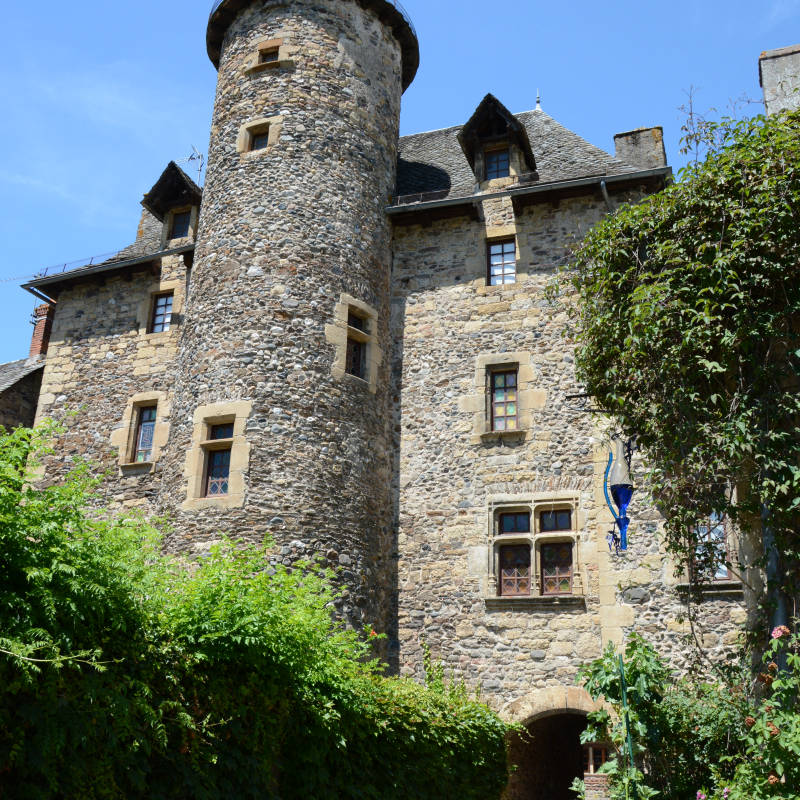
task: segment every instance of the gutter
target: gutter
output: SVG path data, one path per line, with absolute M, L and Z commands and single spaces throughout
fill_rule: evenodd
M 164 251 L 160 251 L 136 258 L 120 261 L 108 262 L 88 268 L 81 268 L 39 278 L 35 278 L 21 287 L 41 298 L 43 297 L 36 293 L 35 289 L 72 279 L 147 263 L 167 256 L 181 254 L 195 250 L 195 243 L 190 244 Z
M 390 216 L 396 216 L 400 214 L 474 204 L 478 204 L 485 200 L 494 200 L 506 197 L 514 198 L 582 188 L 598 188 L 602 193 L 603 187 L 619 183 L 642 181 L 659 177 L 665 180 L 673 174 L 672 168 L 667 166 L 657 169 L 592 177 L 583 179 L 539 184 L 535 186 L 513 189 L 486 194 L 465 196 L 458 198 L 388 207 L 384 210 Z

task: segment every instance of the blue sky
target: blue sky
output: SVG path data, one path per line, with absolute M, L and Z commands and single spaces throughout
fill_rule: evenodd
M 40 0 L 36 3 L 6 4 L 3 10 L 4 57 L 0 62 L 0 254 L 0 363 L 27 356 L 34 299 L 11 280 L 49 266 L 119 249 L 133 240 L 140 211 L 139 201 L 169 161 L 191 154 L 191 144 L 206 152 L 216 77 L 205 51 L 205 26 L 211 0 L 119 0 L 115 2 Z M 691 86 L 697 87 L 696 108 L 725 110 L 729 100 L 745 94 L 760 100 L 757 62 L 760 51 L 800 43 L 800 0 L 618 0 L 613 4 L 587 0 L 563 0 L 555 3 L 526 0 L 402 0 L 417 28 L 421 46 L 421 71 L 404 97 L 402 133 L 407 134 L 464 123 L 486 92 L 492 92 L 515 113 L 535 107 L 537 87 L 541 88 L 543 110 L 593 143 L 610 151 L 615 133 L 641 126 L 664 125 L 670 164 L 681 167 L 679 108 Z

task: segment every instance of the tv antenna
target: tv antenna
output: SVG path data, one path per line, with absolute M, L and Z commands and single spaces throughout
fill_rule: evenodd
M 200 185 L 203 170 L 205 163 L 205 157 L 193 144 L 192 147 L 193 152 L 190 156 L 176 160 L 176 164 L 182 165 L 185 164 L 194 166 L 197 165 L 198 171 L 198 175 L 197 184 Z

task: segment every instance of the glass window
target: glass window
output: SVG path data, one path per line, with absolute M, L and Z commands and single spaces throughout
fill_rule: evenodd
M 352 327 L 360 331 L 364 331 L 365 320 L 362 318 L 351 312 L 348 315 L 348 326 Z
M 499 515 L 499 528 L 500 534 L 523 533 L 530 533 L 530 513 L 524 513 L 504 513 Z
M 269 143 L 269 135 L 268 131 L 263 133 L 253 135 L 253 144 L 252 148 L 254 151 L 257 150 L 266 149 Z
M 522 546 L 504 546 L 499 549 L 500 565 L 500 596 L 511 596 L 530 595 L 531 564 L 530 547 L 526 545 Z
M 491 414 L 492 430 L 496 431 L 513 430 L 518 430 L 517 371 L 492 373 L 490 376 L 491 406 Z
M 176 239 L 184 238 L 189 235 L 191 218 L 191 211 L 186 211 L 184 212 L 176 213 L 173 217 L 172 229 L 170 239 Z
M 346 367 L 346 373 L 364 379 L 365 344 L 354 339 L 348 337 L 347 342 Z
M 148 407 L 139 409 L 139 417 L 136 440 L 136 446 L 134 462 L 148 462 L 152 461 L 152 456 L 154 436 L 154 432 L 157 416 L 157 407 Z
M 488 244 L 488 259 L 489 283 L 491 286 L 516 283 L 516 242 L 512 241 L 493 243 Z
M 173 293 L 161 295 L 155 297 L 151 327 L 151 332 L 155 333 L 169 331 L 170 327 L 173 304 Z
M 210 440 L 220 440 L 233 438 L 234 432 L 233 434 L 234 426 L 232 422 L 219 425 L 211 426 L 210 431 Z
M 267 63 L 271 63 L 279 60 L 279 48 L 275 47 L 268 50 L 261 51 L 259 55 L 259 63 L 263 64 Z
M 572 593 L 572 574 L 573 570 L 572 545 L 567 543 L 542 546 L 542 595 L 563 595 Z
M 486 180 L 509 177 L 509 150 L 507 149 L 495 150 L 485 152 L 486 172 Z
M 208 462 L 207 497 L 219 497 L 227 495 L 229 491 L 229 481 L 231 454 L 231 448 L 222 450 L 210 451 L 208 454 Z
M 541 512 L 541 532 L 562 531 L 567 531 L 572 530 L 571 517 L 571 510 L 558 510 L 554 511 Z
M 584 775 L 596 774 L 602 766 L 606 763 L 608 750 L 607 746 L 603 745 L 592 744 L 583 746 L 583 755 Z
M 717 514 L 713 514 L 705 524 L 698 527 L 698 537 L 697 560 L 701 563 L 699 580 L 730 580 L 732 576 L 726 562 L 730 561 L 724 519 Z

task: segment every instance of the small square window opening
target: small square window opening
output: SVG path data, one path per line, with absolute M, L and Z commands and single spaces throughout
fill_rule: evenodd
M 259 55 L 259 64 L 273 63 L 279 60 L 279 48 L 275 47 L 270 49 L 261 51 Z
M 366 348 L 365 344 L 352 338 L 348 337 L 347 342 L 346 367 L 346 373 L 364 380 L 365 352 Z
M 252 150 L 255 151 L 265 149 L 268 147 L 269 141 L 269 131 L 252 135 Z
M 191 217 L 191 211 L 186 211 L 184 212 L 176 213 L 173 218 L 172 227 L 170 238 L 173 239 L 180 239 L 189 236 Z
M 228 495 L 229 491 L 230 461 L 231 463 L 231 448 L 208 452 L 208 472 L 206 497 L 220 497 Z
M 139 418 L 136 437 L 136 447 L 134 455 L 134 462 L 139 463 L 152 461 L 152 456 L 155 427 L 157 415 L 157 407 L 144 407 L 139 410 Z
M 608 749 L 605 745 L 594 745 L 584 745 L 583 750 L 583 758 L 584 774 L 589 775 L 596 774 L 606 762 Z
M 558 544 L 542 546 L 542 595 L 572 595 L 573 561 L 572 544 Z
M 509 150 L 507 149 L 489 151 L 485 153 L 486 169 L 486 180 L 490 180 L 509 177 Z
M 351 312 L 348 315 L 348 326 L 356 329 L 360 331 L 364 332 L 365 323 L 364 319 Z
M 541 525 L 541 532 L 566 531 L 572 530 L 571 517 L 571 510 L 558 510 L 556 511 L 550 511 L 542 512 L 540 517 Z
M 518 400 L 517 371 L 491 373 L 490 377 L 491 385 L 491 419 L 493 431 L 518 430 Z
M 516 242 L 511 240 L 506 242 L 491 243 L 488 245 L 489 281 L 491 286 L 516 283 Z
M 234 432 L 233 434 L 234 427 L 233 423 L 228 423 L 224 424 L 211 426 L 210 431 L 210 440 L 215 441 L 233 438 Z
M 517 596 L 530 595 L 531 577 L 531 555 L 529 546 L 502 546 L 499 551 L 500 561 L 500 596 Z
M 151 333 L 169 332 L 170 328 L 174 296 L 172 292 L 170 294 L 156 296 L 153 309 L 153 313 L 150 330 Z
M 517 533 L 530 533 L 530 513 L 525 513 L 504 513 L 499 516 L 499 530 L 501 535 Z

